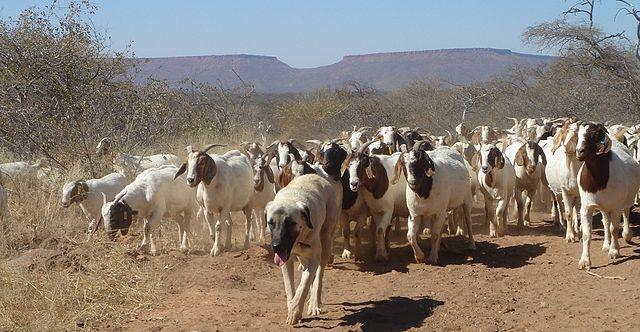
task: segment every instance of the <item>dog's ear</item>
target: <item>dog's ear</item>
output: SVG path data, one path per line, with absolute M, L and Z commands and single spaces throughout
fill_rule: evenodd
M 310 211 L 308 207 L 305 203 L 298 201 L 297 200 L 296 204 L 301 210 L 301 214 L 304 219 L 306 220 L 306 224 L 309 229 L 313 229 L 313 226 L 310 219 Z

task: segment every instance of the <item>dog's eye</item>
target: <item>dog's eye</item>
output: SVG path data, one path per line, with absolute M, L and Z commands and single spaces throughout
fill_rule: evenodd
M 274 221 L 272 220 L 274 219 L 269 219 L 267 223 L 269 227 L 274 227 L 275 225 Z

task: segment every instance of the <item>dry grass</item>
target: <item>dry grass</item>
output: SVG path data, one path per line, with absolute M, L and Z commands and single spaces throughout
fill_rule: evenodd
M 164 258 L 150 258 L 138 254 L 138 246 L 141 240 L 141 226 L 139 222 L 134 224 L 129 235 L 116 242 L 109 242 L 101 229 L 87 242 L 86 229 L 88 223 L 77 204 L 65 210 L 60 205 L 62 185 L 67 181 L 85 178 L 80 163 L 65 173 L 50 172 L 46 176 L 20 181 L 5 179 L 4 186 L 9 190 L 10 200 L 9 204 L 10 216 L 7 236 L 0 247 L 0 330 L 71 330 L 116 326 L 130 318 L 131 313 L 153 305 L 157 290 L 161 287 L 166 265 Z M 196 234 L 189 245 L 192 252 L 209 253 L 212 243 L 203 221 L 197 221 L 191 225 Z M 161 236 L 157 242 L 162 255 L 178 247 L 176 224 L 167 220 L 160 229 Z M 157 150 L 170 151 L 180 156 L 184 156 L 184 146 L 191 144 L 198 148 L 210 143 L 225 143 L 218 139 L 204 137 L 196 139 L 178 139 L 169 146 L 165 145 Z M 239 235 L 244 232 L 244 217 L 240 214 L 234 214 L 235 224 L 234 235 Z M 19 160 L 16 156 L 0 152 L 0 162 Z M 233 147 L 219 148 L 213 151 L 220 153 Z M 234 242 L 239 243 L 240 236 L 234 236 Z
M 152 263 L 137 260 L 126 253 L 132 249 L 132 245 L 108 242 L 101 236 L 96 236 L 87 244 L 85 232 L 87 224 L 79 209 L 75 207 L 65 211 L 60 205 L 60 189 L 65 179 L 78 177 L 78 170 L 72 170 L 63 177 L 52 180 L 48 178 L 27 180 L 23 182 L 9 181 L 5 184 L 10 193 L 10 213 L 9 228 L 0 265 L 0 330 L 66 330 L 84 326 L 90 326 L 105 320 L 118 320 L 126 310 L 147 305 L 152 302 L 154 289 L 159 284 L 160 277 Z

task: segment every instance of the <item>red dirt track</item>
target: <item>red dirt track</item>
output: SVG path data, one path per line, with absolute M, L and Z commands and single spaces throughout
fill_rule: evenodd
M 342 248 L 341 239 L 336 239 L 334 247 L 336 261 L 326 272 L 323 292 L 324 312 L 318 317 L 303 316 L 303 321 L 295 328 L 318 330 L 330 329 L 355 331 L 448 330 L 487 331 L 509 330 L 550 331 L 568 330 L 589 331 L 611 330 L 624 331 L 640 330 L 638 318 L 640 299 L 640 227 L 633 225 L 635 245 L 620 241 L 622 258 L 612 261 L 600 250 L 602 243 L 601 224 L 594 223 L 595 232 L 592 247 L 592 272 L 605 276 L 621 276 L 627 280 L 611 280 L 592 276 L 577 268 L 581 250 L 580 243 L 565 243 L 563 233 L 551 224 L 549 214 L 532 213 L 533 227 L 518 231 L 510 222 L 508 237 L 489 239 L 487 227 L 479 225 L 484 219 L 481 209 L 474 209 L 474 217 L 477 251 L 467 251 L 463 239 L 454 237 L 444 237 L 439 266 L 416 264 L 404 235 L 392 235 L 389 264 L 374 263 L 369 244 L 365 242 L 364 259 L 355 261 L 339 258 Z M 273 263 L 273 256 L 266 247 L 253 246 L 250 250 L 230 252 L 214 258 L 203 252 L 185 255 L 174 250 L 149 259 L 161 260 L 166 268 L 157 305 L 147 311 L 133 312 L 127 323 L 122 326 L 104 325 L 107 330 L 154 331 L 233 331 L 244 330 L 277 331 L 292 328 L 283 324 L 286 317 L 284 288 L 280 270 Z M 427 236 L 420 243 L 426 251 L 431 246 Z

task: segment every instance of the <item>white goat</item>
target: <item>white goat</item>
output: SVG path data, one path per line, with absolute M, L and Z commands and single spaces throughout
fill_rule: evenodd
M 261 155 L 254 160 L 253 167 L 254 175 L 253 179 L 254 185 L 253 208 L 253 217 L 255 221 L 255 229 L 258 233 L 256 237 L 260 242 L 264 242 L 265 240 L 264 232 L 266 227 L 266 220 L 264 220 L 264 214 L 265 208 L 268 202 L 272 201 L 275 196 L 275 183 L 274 166 L 277 171 L 277 165 L 270 163 L 266 155 Z
M 36 179 L 38 171 L 42 166 L 41 161 L 34 164 L 30 164 L 24 161 L 20 161 L 18 162 L 13 162 L 0 164 L 0 175 L 3 179 L 5 186 L 9 183 L 15 183 L 26 178 L 31 179 Z
M 301 151 L 306 151 L 306 147 L 302 144 L 294 139 L 291 139 L 286 141 L 277 140 L 268 145 L 265 149 L 265 153 L 270 156 L 275 156 L 278 166 L 280 169 L 289 163 L 292 159 L 299 160 L 303 160 L 301 155 Z
M 111 138 L 106 137 L 101 140 L 96 147 L 96 155 L 101 156 L 110 155 L 113 163 L 113 167 L 116 172 L 120 172 L 126 175 L 127 177 L 132 178 L 147 169 L 159 167 L 165 165 L 179 166 L 181 162 L 180 158 L 178 156 L 171 154 L 158 154 L 146 156 L 138 156 L 120 152 L 116 154 L 113 153 Z
M 101 210 L 105 229 L 111 238 L 119 230 L 126 233 L 131 224 L 132 216 L 137 214 L 144 219 L 142 248 L 146 250 L 148 245 L 150 254 L 156 255 L 157 251 L 153 233 L 164 217 L 172 217 L 177 223 L 179 228 L 178 232 L 179 236 L 180 249 L 184 251 L 187 249 L 188 237 L 190 233 L 190 225 L 193 214 L 197 208 L 195 191 L 188 186 L 183 179 L 175 179 L 178 168 L 170 165 L 149 169 L 144 172 L 117 194 L 112 202 L 107 202 L 106 195 L 103 194 L 103 205 Z
M 505 155 L 514 162 L 516 178 L 514 195 L 517 205 L 518 217 L 517 226 L 530 226 L 530 212 L 532 203 L 537 191 L 543 175 L 543 169 L 547 162 L 544 152 L 540 146 L 534 141 L 529 141 L 525 142 L 517 142 L 506 148 Z
M 415 259 L 419 263 L 424 261 L 424 254 L 418 245 L 417 241 L 421 223 L 433 218 L 436 222 L 432 223 L 431 238 L 432 245 L 430 254 L 427 260 L 430 264 L 437 264 L 442 229 L 449 212 L 461 206 L 464 211 L 464 217 L 468 232 L 470 249 L 475 249 L 471 220 L 471 211 L 473 204 L 468 173 L 463 157 L 454 150 L 447 147 L 442 147 L 432 151 L 421 150 L 421 143 L 416 143 L 411 151 L 402 154 L 395 165 L 392 183 L 396 183 L 401 176 L 400 172 L 404 172 L 407 182 L 406 191 L 406 201 L 409 212 L 407 238 L 413 249 Z
M 545 173 L 554 201 L 554 214 L 559 220 L 561 225 L 566 228 L 565 240 L 568 242 L 574 242 L 578 241 L 578 214 L 580 201 L 577 180 L 578 171 L 582 163 L 576 157 L 576 146 L 578 139 L 578 123 L 570 123 L 567 121 L 562 128 L 558 130 L 553 138 L 553 145 L 546 143 L 544 149 L 547 159 L 547 164 L 545 168 Z
M 106 175 L 99 179 L 79 180 L 68 182 L 63 186 L 61 203 L 64 208 L 67 208 L 74 203 L 78 203 L 84 214 L 90 222 L 87 232 L 89 238 L 96 230 L 102 220 L 101 208 L 103 203 L 103 194 L 108 201 L 112 201 L 116 195 L 127 185 L 127 178 L 121 173 L 115 173 Z
M 396 128 L 392 126 L 384 126 L 379 128 L 374 138 L 378 138 L 388 147 L 392 149 L 392 152 L 397 152 L 401 151 L 400 148 L 401 145 L 404 144 L 404 140 L 402 136 Z
M 356 150 L 365 143 L 367 142 L 367 140 L 366 133 L 373 128 L 369 127 L 363 127 L 356 129 L 355 125 L 353 131 L 349 134 L 348 141 L 350 146 L 352 150 Z
M 509 203 L 515 187 L 515 170 L 510 160 L 493 144 L 484 144 L 474 158 L 472 165 L 480 166 L 480 170 L 477 175 L 480 189 L 484 196 L 486 218 L 490 223 L 490 236 L 494 237 L 506 235 L 506 231 Z
M 229 249 L 231 245 L 232 225 L 231 212 L 238 211 L 243 211 L 246 221 L 244 248 L 248 248 L 250 244 L 250 234 L 252 219 L 254 189 L 252 168 L 246 156 L 237 150 L 231 150 L 222 155 L 207 154 L 208 150 L 217 145 L 213 144 L 200 151 L 194 150 L 191 146 L 187 146 L 188 156 L 187 162 L 183 163 L 177 172 L 176 177 L 187 171 L 187 184 L 192 187 L 197 187 L 197 200 L 204 211 L 205 219 L 209 226 L 210 235 L 214 241 L 210 254 L 216 256 L 223 252 L 223 247 L 221 233 L 226 227 L 226 234 L 224 244 L 224 248 Z
M 584 161 L 577 175 L 581 203 L 582 249 L 582 254 L 578 265 L 580 269 L 589 269 L 591 265 L 589 249 L 591 237 L 593 212 L 597 209 L 601 211 L 603 225 L 605 232 L 604 236 L 603 251 L 607 251 L 610 259 L 620 258 L 618 238 L 618 232 L 621 213 L 624 220 L 623 237 L 625 241 L 630 242 L 632 235 L 629 225 L 629 210 L 640 187 L 640 164 L 633 159 L 629 150 L 621 143 L 610 137 L 602 124 L 589 123 L 581 126 L 578 132 L 578 139 L 576 153 L 578 159 Z

